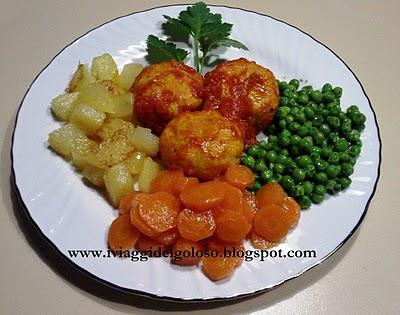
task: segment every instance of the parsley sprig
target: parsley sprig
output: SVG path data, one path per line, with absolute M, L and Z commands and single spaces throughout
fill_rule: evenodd
M 147 39 L 147 47 L 148 57 L 150 62 L 158 62 L 173 59 L 183 62 L 189 54 L 188 50 L 178 48 L 171 41 L 180 41 L 189 42 L 189 38 L 192 38 L 194 62 L 196 70 L 201 73 L 206 61 L 209 59 L 211 51 L 221 46 L 238 48 L 248 50 L 246 46 L 238 41 L 230 38 L 231 31 L 233 25 L 228 23 L 224 23 L 220 14 L 211 13 L 209 9 L 204 2 L 200 2 L 188 7 L 185 11 L 180 12 L 178 18 L 174 18 L 164 15 L 166 21 L 163 25 L 164 33 L 169 36 L 167 41 L 162 40 L 153 35 L 149 35 Z

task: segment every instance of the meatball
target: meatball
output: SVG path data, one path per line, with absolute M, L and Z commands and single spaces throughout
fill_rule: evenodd
M 198 112 L 189 112 L 180 114 L 168 123 L 161 135 L 160 140 L 160 150 L 161 158 L 167 166 L 173 169 L 182 169 L 187 176 L 195 176 L 203 180 L 209 180 L 224 173 L 229 166 L 239 163 L 240 158 L 244 147 L 243 134 L 236 124 L 224 117 L 218 111 L 200 111 Z
M 241 58 L 240 59 L 224 62 L 205 75 L 204 86 L 205 84 L 205 98 L 204 109 L 213 109 L 217 110 L 225 117 L 237 121 L 246 134 L 246 143 L 251 143 L 255 141 L 256 132 L 264 129 L 271 122 L 279 104 L 279 91 L 276 80 L 273 73 L 269 70 L 255 63 L 256 62 Z
M 136 118 L 141 124 L 152 129 L 155 134 L 159 135 L 169 120 L 176 116 L 181 112 L 198 110 L 202 107 L 203 84 L 203 79 L 194 69 L 179 62 L 173 60 L 147 66 L 137 77 L 131 89 L 135 96 L 134 103 L 134 110 Z

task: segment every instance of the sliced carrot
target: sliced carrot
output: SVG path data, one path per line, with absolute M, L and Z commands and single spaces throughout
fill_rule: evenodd
M 210 238 L 206 240 L 206 247 L 209 251 L 209 252 L 212 257 L 216 253 L 220 256 L 224 256 L 229 257 L 236 258 L 236 266 L 238 266 L 243 262 L 244 258 L 244 257 L 238 254 L 239 250 L 244 252 L 244 247 L 242 243 L 233 244 L 229 244 L 225 243 L 220 240 L 213 237 Z M 210 253 L 214 250 L 214 254 Z
M 229 210 L 235 211 L 241 213 L 243 212 L 243 194 L 241 190 L 227 183 L 225 183 L 225 195 L 224 200 L 221 204 L 221 205 L 224 209 Z
M 155 235 L 161 234 L 147 225 L 139 215 L 138 211 L 138 207 L 132 207 L 130 213 L 131 224 L 135 226 L 138 230 L 147 236 L 152 237 L 157 236 Z M 140 197 L 140 199 L 144 198 L 143 199 L 148 197 L 147 194 L 142 194 L 144 195 Z
M 203 253 L 203 246 L 199 243 L 185 239 L 181 238 L 176 241 L 176 242 L 173 246 L 173 254 L 171 258 L 171 263 L 183 266 L 188 266 L 197 265 L 201 260 Z
M 177 223 L 177 219 L 180 211 L 180 203 L 178 199 L 171 194 L 164 191 L 160 191 L 154 193 L 148 194 L 147 198 L 140 198 L 138 206 L 138 213 L 140 217 L 145 223 L 148 226 L 155 231 L 159 233 L 167 231 L 169 229 L 176 227 Z
M 251 242 L 254 248 L 263 250 L 264 249 L 268 249 L 273 247 L 277 245 L 279 243 L 269 241 L 264 238 L 256 232 L 253 229 L 250 233 L 251 237 L 250 235 Z
M 261 208 L 264 206 L 267 206 L 273 204 L 281 205 L 284 199 L 285 195 L 284 191 L 282 187 L 282 186 L 277 183 L 269 183 L 263 186 L 262 186 L 260 190 L 256 193 L 256 198 L 258 207 Z
M 188 208 L 192 210 L 199 211 L 204 211 L 209 210 L 223 202 L 225 193 L 225 188 L 224 184 L 218 181 L 209 181 L 193 186 L 184 189 L 180 196 L 182 203 Z
M 108 243 L 110 248 L 115 251 L 118 250 L 127 250 L 133 248 L 140 236 L 140 232 L 131 224 L 129 215 L 123 215 L 116 218 L 112 223 L 109 229 L 108 236 Z
M 175 183 L 174 190 L 174 195 L 178 197 L 180 196 L 180 195 L 185 189 L 196 185 L 200 183 L 199 182 L 198 178 L 194 177 L 179 177 Z
M 179 233 L 177 229 L 175 228 L 173 228 L 161 233 L 158 235 L 149 238 L 163 245 L 169 246 L 175 243 L 176 241 L 179 237 Z
M 293 197 L 285 197 L 285 198 L 282 204 L 283 209 L 285 210 L 288 216 L 288 217 L 290 228 L 293 228 L 298 222 L 300 218 L 301 207 L 300 206 Z
M 194 241 L 198 241 L 206 238 L 212 236 L 216 228 L 216 225 L 211 211 L 206 211 L 199 213 L 188 209 L 184 209 L 184 210 L 180 212 L 177 225 L 180 236 L 188 240 Z
M 140 192 L 133 191 L 129 192 L 121 198 L 119 205 L 119 212 L 121 215 L 124 214 L 129 214 L 132 207 L 136 207 L 138 203 L 138 198 L 142 193 Z
M 163 191 L 173 194 L 175 193 L 175 185 L 176 183 L 179 179 L 184 177 L 183 171 L 179 170 L 163 170 L 154 178 L 151 184 L 150 191 L 150 192 L 154 192 Z
M 290 226 L 289 221 L 285 212 L 282 207 L 275 205 L 270 205 L 261 208 L 255 215 L 254 220 L 254 228 L 257 233 L 264 238 L 269 241 L 273 242 L 277 242 L 287 235 Z
M 214 281 L 218 281 L 228 277 L 233 273 L 237 265 L 237 259 L 233 257 L 214 257 L 208 256 L 210 257 L 203 257 L 201 261 L 202 261 L 202 270 L 206 276 L 210 279 Z
M 137 242 L 135 246 L 136 249 L 146 252 L 147 255 L 155 256 L 156 255 L 162 256 L 162 252 L 166 250 L 167 250 L 167 246 L 164 245 L 147 237 L 142 235 Z
M 243 190 L 251 185 L 254 181 L 254 177 L 253 173 L 250 169 L 245 166 L 241 165 L 233 165 L 228 168 L 225 173 L 224 178 L 228 183 L 237 188 Z
M 243 214 L 230 210 L 226 210 L 220 215 L 216 219 L 216 230 L 215 235 L 221 240 L 225 242 L 232 243 L 237 243 L 241 242 L 245 239 L 251 228 L 251 226 L 248 222 L 246 218 Z
M 225 212 L 227 210 L 221 205 L 219 205 L 211 209 L 212 215 L 213 213 L 214 220 L 219 216 Z
M 258 209 L 256 203 L 256 199 L 254 194 L 246 191 L 244 192 L 243 205 L 243 214 L 246 218 L 251 226 L 253 223 L 254 216 Z

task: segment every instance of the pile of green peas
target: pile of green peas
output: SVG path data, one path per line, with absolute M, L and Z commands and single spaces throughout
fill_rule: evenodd
M 263 184 L 274 182 L 280 183 L 288 195 L 294 197 L 303 210 L 309 208 L 312 203 L 319 204 L 325 199 L 326 194 L 334 195 L 349 187 L 356 160 L 360 154 L 362 145 L 361 133 L 365 126 L 366 118 L 356 105 L 351 105 L 345 112 L 341 110 L 340 101 L 343 88 L 335 87 L 328 83 L 324 84 L 321 90 L 315 90 L 309 85 L 299 88 L 300 82 L 296 78 L 289 82 L 283 81 L 277 81 L 280 92 L 280 105 L 273 121 L 265 131 L 267 141 L 263 140 L 248 148 L 242 157 L 241 164 L 252 169 L 256 180 L 248 190 L 255 192 L 260 189 Z

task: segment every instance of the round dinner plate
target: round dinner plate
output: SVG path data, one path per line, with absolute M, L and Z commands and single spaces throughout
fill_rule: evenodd
M 356 76 L 342 60 L 328 48 L 304 32 L 286 23 L 265 15 L 240 9 L 220 6 L 210 6 L 213 12 L 222 14 L 223 20 L 233 24 L 232 37 L 244 43 L 250 50 L 246 51 L 231 48 L 221 52 L 221 57 L 227 59 L 244 57 L 272 70 L 278 79 L 299 78 L 315 87 L 320 87 L 327 82 L 343 87 L 342 108 L 356 103 L 367 118 L 366 127 L 362 134 L 363 146 L 352 177 L 353 183 L 346 191 L 302 212 L 299 224 L 276 249 L 286 253 L 290 250 L 315 250 L 315 257 L 292 258 L 268 258 L 263 261 L 253 255 L 238 268 L 231 277 L 219 282 L 212 282 L 196 267 L 182 267 L 171 265 L 167 258 L 151 258 L 145 262 L 135 262 L 128 258 L 94 258 L 70 257 L 67 251 L 80 249 L 107 250 L 106 238 L 109 225 L 118 214 L 101 194 L 85 185 L 78 173 L 60 157 L 48 149 L 47 139 L 50 132 L 60 127 L 60 123 L 52 117 L 49 107 L 51 100 L 64 91 L 78 63 L 90 63 L 92 58 L 107 52 L 114 57 L 119 67 L 130 62 L 146 63 L 145 40 L 149 34 L 161 35 L 162 15 L 176 16 L 187 7 L 179 5 L 161 7 L 124 16 L 95 28 L 64 48 L 41 72 L 31 84 L 20 106 L 14 132 L 12 149 L 13 167 L 16 189 L 27 213 L 37 229 L 38 233 L 78 269 L 100 282 L 128 294 L 138 294 L 177 301 L 202 301 L 238 297 L 269 289 L 296 277 L 325 260 L 346 242 L 362 221 L 374 192 L 379 175 L 381 145 L 376 118 L 369 100 Z M 249 243 L 245 243 L 246 249 L 253 249 Z

